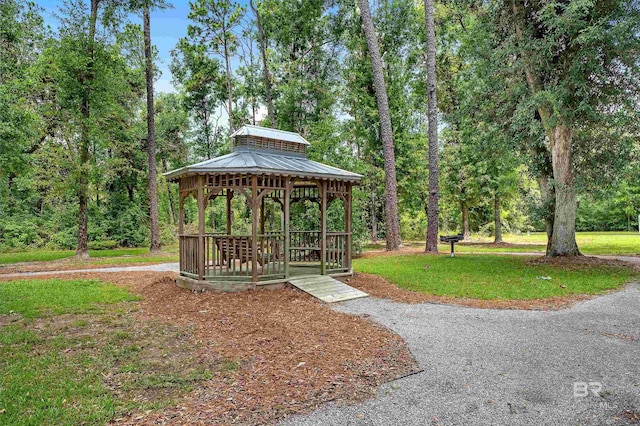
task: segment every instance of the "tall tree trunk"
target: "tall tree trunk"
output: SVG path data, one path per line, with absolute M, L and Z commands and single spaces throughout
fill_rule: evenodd
M 210 120 L 210 114 L 208 108 L 208 104 L 203 110 L 202 120 L 204 127 L 204 132 L 206 141 L 206 145 L 207 159 L 213 158 L 213 149 L 211 139 L 211 131 L 209 122 Z
M 265 90 L 265 100 L 267 105 L 269 121 L 270 121 L 270 127 L 276 127 L 276 120 L 271 91 L 271 79 L 268 66 L 267 53 L 266 39 L 259 12 L 254 5 L 253 0 L 250 0 L 250 6 L 256 17 L 256 22 L 258 30 L 260 48 L 263 65 L 263 75 Z
M 545 229 L 547 236 L 546 256 L 550 256 L 553 237 L 553 230 L 555 210 L 555 196 L 552 184 L 552 176 L 544 172 L 543 172 L 538 180 L 540 189 L 542 202 L 545 215 Z
M 230 131 L 233 132 L 235 128 L 233 117 L 233 99 L 231 78 L 231 74 L 230 61 L 227 43 L 226 36 L 223 41 L 224 53 L 226 69 L 226 79 L 227 97 L 228 107 L 229 121 Z M 223 31 L 226 35 L 226 29 L 223 28 Z
M 435 37 L 434 4 L 433 0 L 424 0 L 425 12 L 425 21 L 427 40 L 426 71 L 427 77 L 428 113 L 428 146 L 429 184 L 428 221 L 425 252 L 438 252 L 438 200 L 439 196 L 438 191 L 438 159 L 439 153 L 437 127 L 437 111 L 436 74 L 436 46 Z
M 85 88 L 82 98 L 81 107 L 82 120 L 80 140 L 80 159 L 78 185 L 78 200 L 79 204 L 77 249 L 75 255 L 80 258 L 89 258 L 88 245 L 88 208 L 89 176 L 90 146 L 89 123 L 91 116 L 90 102 L 91 90 L 94 78 L 94 46 L 98 12 L 99 0 L 91 0 L 91 8 L 89 26 L 89 37 L 87 73 L 83 80 Z
M 465 240 L 469 240 L 470 238 L 469 221 L 469 210 L 468 206 L 466 202 L 462 202 L 461 208 L 462 212 L 462 227 L 463 239 Z
M 256 125 L 256 104 L 252 102 L 251 108 L 252 110 L 252 124 L 255 125 Z
M 496 190 L 494 197 L 494 223 L 495 229 L 494 236 L 494 243 L 503 243 L 501 224 L 501 200 L 499 195 Z
M 178 221 L 177 212 L 175 204 L 173 191 L 171 186 L 167 180 L 165 180 L 166 187 L 168 194 L 169 201 L 172 220 L 173 225 L 177 225 Z M 163 159 L 162 162 L 164 170 L 167 171 L 167 166 L 166 159 Z
M 144 8 L 144 18 L 143 16 L 146 85 L 147 99 L 147 146 L 149 173 L 148 191 L 150 212 L 149 211 L 150 223 L 150 253 L 157 253 L 161 251 L 161 245 L 159 225 L 158 198 L 156 164 L 155 123 L 153 77 L 153 66 L 150 30 L 150 13 L 148 1 Z
M 377 216 L 375 186 L 372 183 L 371 188 L 371 244 L 377 244 L 378 239 Z
M 386 246 L 386 250 L 398 250 L 401 245 L 397 198 L 397 187 L 394 146 L 387 93 L 384 79 L 382 62 L 377 37 L 369 7 L 368 0 L 357 0 L 359 6 L 363 28 L 368 48 L 372 71 L 380 122 L 380 134 L 383 146 L 385 176 Z
M 171 215 L 172 219 L 173 226 L 177 225 L 178 220 L 177 215 L 174 198 L 173 191 L 168 181 L 165 181 L 167 188 L 170 206 Z
M 575 230 L 577 207 L 576 191 L 574 181 L 571 153 L 572 147 L 572 131 L 566 125 L 558 125 L 549 133 L 551 144 L 551 149 L 555 190 L 555 211 L 553 229 L 553 236 L 549 256 L 575 256 L 580 254 L 575 237 Z
M 631 214 L 627 213 L 627 232 L 630 232 L 631 228 L 631 222 L 630 215 Z

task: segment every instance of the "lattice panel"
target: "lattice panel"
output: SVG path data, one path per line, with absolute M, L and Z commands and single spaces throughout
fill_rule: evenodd
M 286 188 L 287 178 L 280 176 L 258 176 L 257 181 L 258 188 L 265 189 L 282 189 Z
M 207 186 L 215 188 L 243 187 L 251 188 L 252 184 L 251 177 L 247 175 L 219 175 L 207 175 Z
M 195 189 L 198 187 L 198 176 L 194 175 L 193 176 L 189 176 L 180 178 L 179 181 L 179 190 L 182 191 L 186 191 L 190 190 Z
M 300 187 L 294 187 L 291 194 L 291 201 L 295 202 L 303 200 L 308 200 L 318 202 L 320 198 L 319 190 L 317 186 L 302 186 Z
M 304 144 L 260 137 L 254 136 L 237 136 L 235 139 L 234 146 L 245 146 L 288 152 L 303 154 L 306 154 L 306 145 Z
M 328 181 L 327 184 L 327 193 L 329 194 L 342 195 L 347 195 L 349 191 L 349 184 L 343 181 Z

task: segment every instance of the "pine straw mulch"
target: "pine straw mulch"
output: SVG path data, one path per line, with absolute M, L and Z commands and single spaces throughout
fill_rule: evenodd
M 550 257 L 542 256 L 530 260 L 526 263 L 534 265 L 551 265 L 566 270 L 583 270 L 593 268 L 611 267 L 624 268 L 629 268 L 640 273 L 640 258 L 638 262 L 621 260 L 610 257 L 579 256 L 571 257 L 562 256 L 556 257 Z
M 56 278 L 95 278 L 127 288 L 143 297 L 136 315 L 141 320 L 158 320 L 191 329 L 195 347 L 193 356 L 199 358 L 200 362 L 220 365 L 220 360 L 231 360 L 232 370 L 197 384 L 192 392 L 173 407 L 159 412 L 132 413 L 130 417 L 115 422 L 119 424 L 257 424 L 271 423 L 293 414 L 308 412 L 327 402 L 352 403 L 372 396 L 380 384 L 416 371 L 417 365 L 405 343 L 398 335 L 366 319 L 337 312 L 308 295 L 291 289 L 254 291 L 231 294 L 190 292 L 175 285 L 174 274 L 143 272 L 113 273 L 87 273 L 31 277 L 35 279 Z

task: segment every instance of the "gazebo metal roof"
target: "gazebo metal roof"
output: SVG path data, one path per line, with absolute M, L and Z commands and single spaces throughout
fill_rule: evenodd
M 238 136 L 253 136 L 277 140 L 300 143 L 305 145 L 309 145 L 311 144 L 298 133 L 251 125 L 244 125 L 233 133 L 230 137 L 234 138 Z
M 358 174 L 327 165 L 308 159 L 305 154 L 258 147 L 257 146 L 235 146 L 230 154 L 207 160 L 165 173 L 168 180 L 175 181 L 187 175 L 213 173 L 228 174 L 260 174 L 336 180 L 358 182 L 362 176 Z M 255 126 L 246 125 L 233 133 L 232 137 L 251 136 L 274 140 L 311 145 L 303 137 L 296 133 L 282 131 Z

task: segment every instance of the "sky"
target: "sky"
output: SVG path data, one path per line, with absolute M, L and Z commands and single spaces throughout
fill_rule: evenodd
M 171 73 L 169 67 L 171 60 L 170 52 L 175 46 L 180 38 L 186 36 L 188 24 L 189 4 L 188 0 L 168 0 L 174 7 L 171 9 L 151 11 L 151 33 L 152 43 L 157 47 L 159 56 L 161 61 L 158 65 L 162 74 L 155 84 L 155 92 L 173 92 L 175 89 L 172 83 Z M 58 22 L 55 14 L 59 6 L 63 4 L 63 0 L 36 0 L 36 3 L 44 9 L 43 16 L 46 24 L 51 26 L 54 30 L 58 27 Z M 130 21 L 142 25 L 142 20 L 140 16 L 131 15 Z M 239 3 L 248 9 L 248 0 L 240 0 Z

